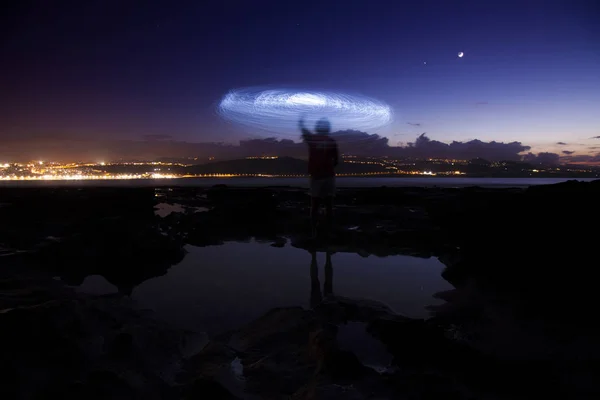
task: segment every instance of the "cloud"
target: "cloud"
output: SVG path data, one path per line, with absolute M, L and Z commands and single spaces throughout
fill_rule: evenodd
M 600 139 L 600 136 L 593 136 L 595 137 L 591 137 L 590 139 Z
M 500 142 L 484 142 L 480 140 L 473 140 L 465 142 L 454 141 L 450 143 L 446 143 L 431 139 L 424 133 L 418 136 L 414 142 L 409 142 L 402 146 L 391 146 L 388 138 L 353 130 L 332 132 L 331 136 L 336 139 L 341 153 L 368 156 L 388 156 L 410 158 L 445 158 L 464 159 L 482 158 L 492 161 L 508 160 L 513 161 L 520 161 L 522 157 L 520 153 L 530 150 L 530 146 L 526 146 L 519 142 L 504 143 Z M 239 154 L 245 156 L 267 154 L 305 158 L 307 153 L 304 143 L 296 143 L 290 140 L 278 140 L 273 138 L 240 141 Z
M 562 154 L 569 155 L 571 155 L 576 152 L 572 151 L 569 151 L 565 150 L 566 151 L 562 151 Z
M 172 136 L 171 135 L 163 134 L 148 134 L 142 136 L 143 140 L 148 141 L 153 141 L 168 140 L 172 139 Z
M 61 161 L 75 161 L 152 160 L 164 157 L 173 158 L 188 158 L 191 163 L 206 163 L 210 157 L 220 160 L 233 159 L 261 155 L 274 155 L 307 158 L 306 144 L 287 139 L 263 138 L 242 140 L 237 144 L 232 144 L 209 142 L 190 142 L 173 140 L 167 135 L 146 136 L 144 140 L 125 140 L 71 141 L 65 142 L 51 141 L 37 145 L 24 142 L 18 146 L 14 145 L 0 147 L 0 161 L 28 161 L 32 159 L 41 159 Z M 519 142 L 487 142 L 479 140 L 444 142 L 431 139 L 424 133 L 420 135 L 410 142 L 397 146 L 392 145 L 386 137 L 359 131 L 349 130 L 331 133 L 338 142 L 341 153 L 369 156 L 386 156 L 402 158 L 442 158 L 467 160 L 477 158 L 483 158 L 490 161 L 520 161 L 523 157 L 523 153 L 530 151 L 531 147 Z M 547 156 L 529 155 L 529 159 L 538 162 L 555 161 L 557 156 Z M 15 154 L 19 154 L 22 159 L 14 160 Z M 567 160 L 570 155 L 562 157 Z
M 600 153 L 597 153 L 593 155 L 580 155 L 564 157 L 563 160 L 569 163 L 600 163 Z
M 445 158 L 464 159 L 483 158 L 490 161 L 496 161 L 507 160 L 517 161 L 521 159 L 520 153 L 530 150 L 532 147 L 524 145 L 520 142 L 513 142 L 507 143 L 491 141 L 492 142 L 486 142 L 476 139 L 465 142 L 454 141 L 450 143 L 446 143 L 429 139 L 424 132 L 416 139 L 414 143 L 410 143 L 398 151 L 398 155 L 419 158 Z
M 558 165 L 560 160 L 559 154 L 547 152 L 541 152 L 536 155 L 532 153 L 529 153 L 523 156 L 523 161 L 533 164 L 550 165 Z
M 557 145 L 567 145 L 567 143 L 563 142 L 556 142 Z
M 421 126 L 421 123 L 415 123 L 407 122 L 408 125 L 415 126 Z
M 490 104 L 486 101 L 479 101 L 481 102 L 477 102 L 474 104 L 479 105 L 485 105 Z
M 374 156 L 389 155 L 394 152 L 396 148 L 389 145 L 389 139 L 375 134 L 370 134 L 360 131 L 350 130 L 331 132 L 331 136 L 337 141 L 340 153 L 370 156 Z M 281 140 L 271 137 L 267 138 L 242 140 L 236 152 L 241 156 L 272 155 L 287 156 L 301 158 L 307 158 L 306 144 L 302 143 L 297 143 L 288 139 Z

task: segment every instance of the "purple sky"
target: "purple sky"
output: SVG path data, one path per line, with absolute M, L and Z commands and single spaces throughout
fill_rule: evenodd
M 178 1 L 128 2 L 105 0 L 44 2 L 36 0 L 17 2 L 3 13 L 0 70 L 0 145 L 22 140 L 111 139 L 141 140 L 144 135 L 168 135 L 176 140 L 193 142 L 212 141 L 236 142 L 248 133 L 219 119 L 213 108 L 225 93 L 234 88 L 259 85 L 276 85 L 356 92 L 387 102 L 395 112 L 395 123 L 374 132 L 389 138 L 391 145 L 413 141 L 422 132 L 437 141 L 519 141 L 537 151 L 592 153 L 600 140 L 589 138 L 600 135 L 600 5 L 593 1 L 575 0 L 438 1 L 396 2 L 383 0 L 355 1 Z

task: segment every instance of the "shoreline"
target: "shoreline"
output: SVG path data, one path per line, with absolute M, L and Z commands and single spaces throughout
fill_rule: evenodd
M 308 188 L 308 177 L 289 178 L 267 177 L 227 178 L 207 178 L 132 179 L 52 180 L 24 180 L 0 181 L 0 188 L 84 187 L 88 188 L 99 187 L 155 187 L 159 188 L 170 187 L 199 187 L 206 188 L 221 184 L 234 187 L 291 187 Z M 374 188 L 384 186 L 409 188 L 410 187 L 455 187 L 459 188 L 476 186 L 488 188 L 500 187 L 507 188 L 513 187 L 524 188 L 535 185 L 544 185 L 560 183 L 571 181 L 584 182 L 591 182 L 599 178 L 536 178 L 532 177 L 506 178 L 450 177 L 438 177 L 434 176 L 426 177 L 412 177 L 380 176 L 378 177 L 338 177 L 336 181 L 339 188 Z

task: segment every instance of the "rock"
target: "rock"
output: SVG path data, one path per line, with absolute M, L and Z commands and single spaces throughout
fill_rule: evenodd
M 327 374 L 336 383 L 344 382 L 350 384 L 364 376 L 372 371 L 362 364 L 359 360 L 356 355 L 351 352 L 337 349 L 332 349 L 331 351 L 325 354 L 323 365 L 323 373 Z
M 186 369 L 190 375 L 199 374 L 210 379 L 221 376 L 235 357 L 241 359 L 245 392 L 263 398 L 282 399 L 290 396 L 295 399 L 362 398 L 397 398 L 398 392 L 394 385 L 389 383 L 389 375 L 381 375 L 363 364 L 353 352 L 340 348 L 337 339 L 338 325 L 350 320 L 363 320 L 369 323 L 369 330 L 393 351 L 400 366 L 420 371 L 425 365 L 446 365 L 433 358 L 443 359 L 463 354 L 444 350 L 443 346 L 433 344 L 433 350 L 426 350 L 432 338 L 448 346 L 442 332 L 420 320 L 413 320 L 395 315 L 384 305 L 373 301 L 331 298 L 313 311 L 297 308 L 281 308 L 273 310 L 228 336 L 228 345 L 213 344 L 206 347 Z M 425 354 L 425 363 L 419 360 L 419 354 Z
M 122 293 L 129 294 L 134 286 L 151 277 L 164 274 L 170 266 L 180 261 L 184 257 L 183 243 L 174 236 L 164 235 L 159 229 L 154 213 L 155 194 L 153 188 L 39 188 L 31 189 L 5 188 L 0 195 L 0 202 L 7 205 L 0 208 L 0 219 L 4 222 L 0 228 L 0 243 L 7 244 L 12 248 L 29 250 L 23 258 L 24 262 L 40 270 L 45 270 L 53 276 L 60 276 L 70 284 L 77 285 L 88 275 L 101 275 L 120 289 Z
M 133 352 L 133 338 L 131 334 L 127 333 L 119 333 L 114 339 L 110 350 L 109 351 L 112 356 L 118 358 L 124 358 L 130 356 Z
M 447 339 L 444 330 L 422 320 L 401 319 L 384 317 L 374 319 L 369 323 L 367 331 L 380 340 L 394 357 L 394 363 L 408 364 L 414 367 L 419 367 L 425 365 L 436 366 L 444 369 L 457 355 L 464 359 L 472 353 Z
M 379 317 L 383 317 L 398 318 L 404 320 L 405 318 L 396 314 L 385 304 L 373 300 L 365 299 L 356 299 L 340 296 L 334 296 L 324 300 L 318 308 L 318 312 L 322 315 L 326 316 L 327 319 L 336 323 L 340 323 L 348 321 L 361 321 L 368 322 Z
M 263 398 L 281 399 L 289 397 L 296 398 L 328 398 L 326 397 L 314 397 L 316 393 L 331 393 L 351 395 L 355 398 L 369 398 L 367 393 L 383 392 L 388 390 L 377 373 L 363 365 L 353 352 L 340 349 L 336 340 L 338 326 L 327 321 L 320 312 L 305 310 L 298 308 L 275 309 L 230 335 L 228 346 L 210 345 L 201 352 L 186 369 L 193 376 L 192 370 L 205 377 L 224 376 L 219 373 L 207 373 L 207 364 L 212 366 L 208 370 L 223 372 L 234 356 L 242 361 L 244 392 Z M 337 390 L 345 386 L 346 390 Z
M 309 222 L 305 191 L 279 189 L 192 188 L 162 189 L 160 201 L 210 209 L 201 213 L 185 213 L 160 220 L 153 215 L 154 193 L 148 190 L 63 189 L 7 190 L 0 193 L 0 240 L 3 265 L 0 283 L 0 324 L 12 329 L 0 329 L 1 375 L 7 383 L 0 388 L 2 398 L 28 398 L 45 395 L 63 398 L 167 398 L 180 395 L 171 387 L 177 375 L 187 397 L 242 398 L 243 390 L 260 398 L 361 398 L 514 397 L 517 393 L 529 398 L 561 394 L 570 398 L 598 392 L 588 374 L 599 358 L 595 341 L 596 282 L 591 277 L 597 237 L 585 233 L 600 217 L 600 181 L 591 183 L 572 182 L 524 190 L 412 188 L 348 189 L 339 191 L 334 225 L 327 236 L 307 241 Z M 284 237 L 291 237 L 293 246 L 304 249 L 352 252 L 363 256 L 405 254 L 424 257 L 437 256 L 448 266 L 443 275 L 457 290 L 439 295 L 447 304 L 435 308 L 435 317 L 427 321 L 395 316 L 385 304 L 331 296 L 313 310 L 297 308 L 277 309 L 234 332 L 214 339 L 196 356 L 187 360 L 185 373 L 177 374 L 182 332 L 175 332 L 133 311 L 125 299 L 119 296 L 91 299 L 51 285 L 48 279 L 57 275 L 74 285 L 90 274 L 102 275 L 126 294 L 145 279 L 163 274 L 184 256 L 183 245 L 220 244 L 228 240 L 247 241 L 254 237 L 278 247 L 285 245 Z M 339 347 L 340 325 L 356 320 L 367 325 L 369 333 L 393 354 L 395 369 L 379 374 L 364 366 L 356 353 Z
M 276 393 L 281 394 L 291 395 L 307 381 L 316 368 L 316 363 L 311 357 L 308 350 L 309 334 L 316 328 L 317 322 L 313 313 L 299 308 L 288 309 L 275 309 L 233 334 L 230 341 L 232 347 L 240 352 L 240 357 L 243 367 L 247 391 L 262 396 L 270 396 Z
M 309 333 L 309 343 L 308 343 L 310 355 L 315 361 L 320 362 L 324 360 L 335 348 L 335 343 L 337 332 L 337 326 L 332 324 L 326 324 Z
M 344 190 L 349 195 L 340 195 L 336 202 L 335 224 L 329 233 L 316 241 L 308 239 L 310 224 L 306 193 L 297 190 L 278 188 L 222 188 L 205 190 L 207 199 L 201 206 L 211 208 L 208 212 L 178 215 L 179 221 L 171 221 L 169 226 L 164 228 L 173 236 L 186 238 L 187 242 L 198 246 L 213 245 L 233 240 L 242 241 L 253 237 L 269 239 L 285 237 L 292 237 L 292 245 L 306 250 L 334 247 L 340 251 L 357 252 L 365 256 L 372 254 L 380 256 L 396 254 L 406 254 L 429 257 L 437 251 L 440 234 L 423 208 L 417 204 L 391 204 L 387 199 L 378 207 L 371 206 L 371 200 L 358 204 L 351 194 L 361 192 L 367 197 L 371 191 L 357 190 Z M 165 192 L 168 198 L 164 201 L 175 201 L 195 207 L 200 192 L 197 188 L 186 190 L 179 188 L 176 193 Z M 398 193 L 402 198 L 407 189 L 387 189 L 386 193 Z M 276 240 L 273 247 L 280 247 L 284 241 Z M 362 228 L 349 231 L 345 228 L 354 226 Z
M 463 393 L 451 379 L 438 375 L 430 373 L 412 374 L 399 380 L 396 384 L 399 385 L 399 389 L 406 393 L 410 397 L 425 399 L 438 399 L 442 398 L 450 400 L 459 400 L 473 398 L 471 393 Z
M 130 386 L 126 380 L 119 376 L 113 371 L 101 370 L 93 371 L 88 375 L 87 380 L 80 385 L 77 391 L 79 398 L 94 399 L 125 399 L 138 397 L 138 396 L 134 388 Z
M 297 391 L 291 398 L 291 400 L 315 400 L 319 399 L 328 400 L 357 400 L 378 399 L 370 395 L 362 393 L 352 385 L 326 384 L 315 382 L 311 382 Z M 390 398 L 392 397 L 379 397 L 381 400 Z
M 237 353 L 228 346 L 218 341 L 210 341 L 202 350 L 185 360 L 185 365 L 177 379 L 178 383 L 182 385 L 188 385 L 194 381 L 200 376 L 212 379 L 217 379 L 224 371 L 229 370 L 230 363 L 237 357 Z
M 231 393 L 223 386 L 214 380 L 203 378 L 198 378 L 186 389 L 184 394 L 183 399 L 188 400 L 199 400 L 203 399 L 220 400 L 234 400 L 239 398 Z
M 50 393 L 57 393 L 66 396 L 70 393 L 79 393 L 84 398 L 136 398 L 161 399 L 173 392 L 170 384 L 177 360 L 181 357 L 179 350 L 183 334 L 137 315 L 123 299 L 106 297 L 93 299 L 81 296 L 70 299 L 58 299 L 34 306 L 17 308 L 0 314 L 0 326 L 10 326 L 10 329 L 0 329 L 0 352 L 3 356 L 2 376 L 10 378 L 3 385 L 1 390 L 12 395 L 4 398 L 34 398 Z
M 287 242 L 287 239 L 285 238 L 278 238 L 270 245 L 273 247 L 281 248 L 285 246 Z

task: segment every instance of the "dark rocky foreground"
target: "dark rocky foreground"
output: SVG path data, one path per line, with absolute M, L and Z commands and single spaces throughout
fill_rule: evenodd
M 597 308 L 595 275 L 600 196 L 600 181 L 589 183 L 570 182 L 527 189 L 492 189 L 390 188 L 341 190 L 336 200 L 336 225 L 315 240 L 310 239 L 306 192 L 292 188 L 243 189 L 220 186 L 211 188 L 103 189 L 4 189 L 0 194 L 0 352 L 3 356 L 0 393 L 1 398 L 242 398 L 293 399 L 498 398 L 527 398 L 559 395 L 570 398 L 593 398 L 600 394 L 594 378 L 600 369 L 595 312 Z M 227 241 L 246 241 L 252 237 L 279 247 L 287 243 L 311 251 L 355 252 L 364 255 L 391 255 L 438 256 L 447 266 L 444 276 L 456 289 L 438 294 L 447 304 L 432 309 L 432 318 L 426 321 L 400 317 L 376 303 L 330 296 L 312 309 L 275 309 L 249 325 L 207 340 L 202 335 L 176 331 L 135 310 L 126 295 L 142 281 L 165 273 L 185 256 L 184 245 L 217 245 Z M 387 368 L 370 368 L 357 349 L 344 347 L 340 338 L 350 325 L 362 332 L 360 342 L 374 340 L 385 348 L 392 361 Z M 79 294 L 63 284 L 78 285 L 87 275 L 101 275 L 119 288 L 120 295 L 96 297 Z M 158 203 L 182 204 L 186 211 L 158 218 L 152 208 Z

